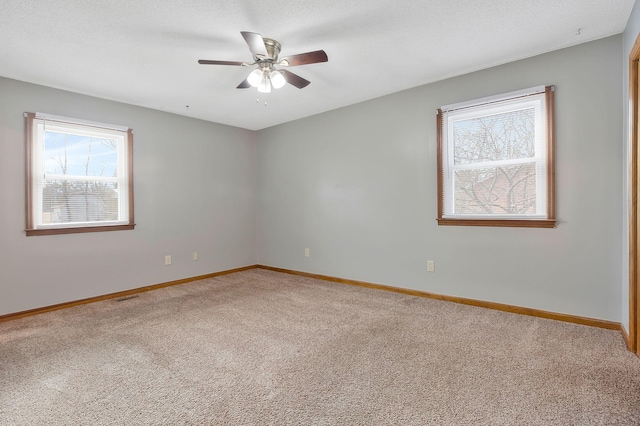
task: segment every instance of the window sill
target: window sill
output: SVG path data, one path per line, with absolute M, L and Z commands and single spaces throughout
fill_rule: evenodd
M 30 229 L 25 230 L 27 236 L 57 235 L 62 234 L 84 233 L 97 232 L 117 231 L 126 230 L 133 230 L 136 224 L 127 224 L 125 225 L 101 226 L 95 226 L 68 228 Z
M 464 219 L 440 218 L 437 218 L 438 225 L 451 226 L 479 226 L 502 227 L 516 227 L 539 228 L 555 228 L 556 224 L 556 219 L 534 219 L 530 220 L 526 219 Z

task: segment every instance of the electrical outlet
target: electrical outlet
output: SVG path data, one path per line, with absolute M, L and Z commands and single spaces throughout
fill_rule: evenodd
M 305 257 L 309 257 L 310 256 L 310 252 L 309 248 L 305 248 L 304 255 L 305 253 Z
M 197 261 L 198 259 L 198 252 L 196 251 L 194 251 L 192 256 L 193 260 L 193 261 Z
M 166 255 L 165 258 L 165 265 L 171 265 L 172 262 L 171 255 Z
M 435 261 L 430 260 L 428 261 L 427 262 L 427 272 L 435 272 Z

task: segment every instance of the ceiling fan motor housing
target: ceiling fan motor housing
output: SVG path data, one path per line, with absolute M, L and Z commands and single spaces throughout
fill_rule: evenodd
M 268 54 L 268 58 L 264 58 L 270 62 L 277 62 L 278 56 L 280 52 L 281 48 L 281 44 L 275 40 L 268 38 L 263 38 L 266 50 Z M 257 62 L 260 62 L 261 58 L 256 58 Z

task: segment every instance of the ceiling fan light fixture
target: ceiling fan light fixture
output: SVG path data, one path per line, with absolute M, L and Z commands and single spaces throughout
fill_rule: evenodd
M 263 79 L 263 73 L 260 69 L 256 69 L 251 72 L 247 78 L 247 82 L 252 86 L 255 87 L 259 87 Z
M 271 91 L 271 83 L 269 77 L 265 74 L 260 83 L 258 87 L 258 92 L 263 93 L 270 93 Z
M 278 89 L 282 87 L 286 84 L 286 80 L 283 75 L 280 71 L 275 70 L 270 73 L 270 78 L 273 88 Z

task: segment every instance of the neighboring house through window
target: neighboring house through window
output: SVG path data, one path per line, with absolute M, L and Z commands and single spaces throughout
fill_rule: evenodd
M 132 132 L 130 128 L 38 113 L 26 113 L 26 136 L 27 170 L 26 236 L 133 229 L 134 225 L 133 207 Z
M 447 106 L 438 109 L 438 224 L 445 225 L 555 227 L 554 147 L 553 128 L 554 86 L 533 88 Z

